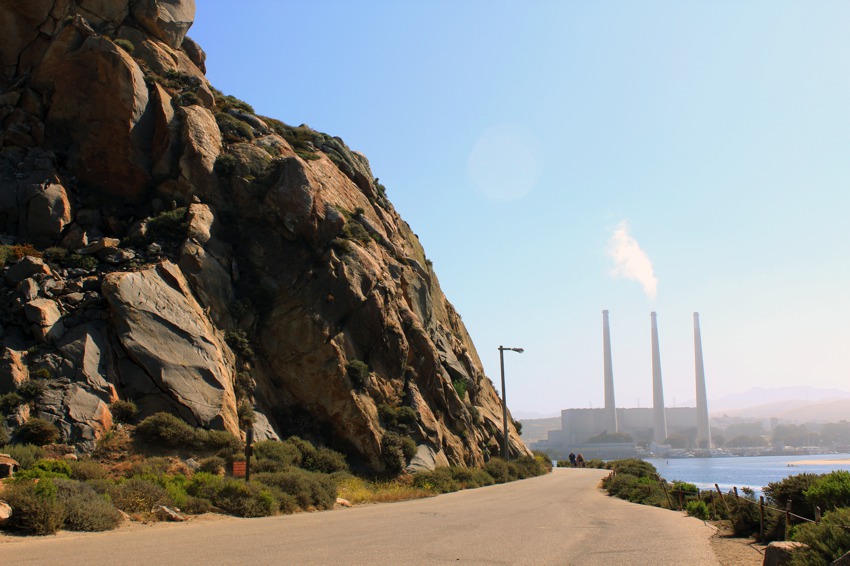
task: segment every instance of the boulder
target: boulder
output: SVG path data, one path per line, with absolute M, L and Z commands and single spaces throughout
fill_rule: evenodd
M 31 329 L 35 338 L 42 342 L 54 342 L 60 338 L 64 332 L 64 327 L 61 319 L 61 315 L 56 302 L 50 299 L 43 298 L 39 298 L 28 302 L 24 306 L 24 311 L 28 320 L 31 324 Z
M 194 22 L 195 12 L 195 0 L 136 0 L 133 4 L 132 12 L 134 17 L 146 31 L 175 49 L 179 48 L 183 42 L 189 29 Z
M 136 197 L 150 184 L 149 168 L 152 121 L 147 111 L 149 96 L 143 73 L 131 56 L 108 39 L 94 35 L 83 37 L 55 39 L 38 70 L 37 82 L 45 91 L 54 90 L 46 119 L 45 143 L 54 151 L 67 156 L 70 168 L 81 181 L 111 194 Z
M 183 522 L 187 521 L 187 517 L 183 515 L 176 510 L 163 505 L 157 505 L 152 511 L 153 514 L 162 521 L 177 522 Z
M 93 323 L 88 323 L 76 327 L 69 331 L 56 346 L 66 360 L 75 368 L 75 380 L 87 389 L 95 393 L 103 400 L 110 403 L 118 398 L 113 382 L 116 378 L 116 371 L 114 359 L 105 334 L 107 329 L 103 324 Z
M 29 378 L 29 373 L 26 365 L 23 364 L 22 353 L 7 347 L 4 351 L 0 363 L 0 395 L 14 391 Z
M 11 517 L 13 512 L 11 506 L 7 503 L 3 501 L 0 501 L 0 526 L 4 525 Z
M 26 203 L 26 232 L 34 243 L 38 245 L 48 245 L 60 240 L 63 230 L 72 220 L 72 208 L 65 187 L 57 183 L 48 183 L 43 185 L 31 185 L 24 195 L 24 199 Z
M 206 59 L 206 54 L 199 44 L 189 37 L 185 36 L 181 48 L 189 58 L 202 73 L 206 74 L 206 67 L 205 63 Z
M 214 172 L 214 166 L 222 148 L 222 141 L 220 131 L 214 116 L 210 110 L 197 106 L 189 106 L 181 109 L 183 127 L 181 135 L 185 150 L 179 159 L 180 179 L 186 197 L 196 195 L 202 199 L 216 198 L 216 178 Z
M 126 392 L 144 408 L 174 411 L 193 425 L 227 430 L 239 435 L 235 396 L 232 386 L 235 369 L 235 361 L 232 353 L 196 299 L 186 280 L 177 266 L 167 261 L 137 272 L 118 272 L 105 275 L 102 289 L 110 308 L 110 324 L 126 358 L 118 363 L 119 379 Z
M 123 23 L 129 14 L 129 4 L 131 3 L 126 0 L 78 0 L 79 10 L 83 16 L 97 28 L 101 31 L 108 32 L 116 28 Z
M 793 551 L 807 546 L 801 542 L 785 541 L 775 541 L 769 543 L 764 554 L 763 566 L 785 566 L 791 563 L 791 555 Z
M 4 273 L 4 277 L 8 283 L 15 285 L 28 278 L 39 275 L 52 275 L 52 272 L 48 265 L 40 258 L 32 256 L 26 256 L 11 267 Z
M 0 43 L 0 63 L 6 69 L 16 70 L 21 54 L 39 35 L 39 29 L 48 17 L 54 4 L 54 0 L 29 0 L 25 2 L 18 0 L 0 0 L 0 35 L 3 39 Z

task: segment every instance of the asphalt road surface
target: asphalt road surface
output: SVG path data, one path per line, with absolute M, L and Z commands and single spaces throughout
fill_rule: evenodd
M 557 469 L 547 476 L 420 500 L 259 519 L 198 519 L 186 523 L 136 526 L 109 533 L 64 533 L 51 537 L 0 537 L 0 564 L 7 566 L 22 564 L 72 565 L 123 564 L 155 565 L 180 564 L 405 565 L 430 564 L 503 565 L 719 565 L 708 543 L 714 530 L 701 521 L 676 512 L 630 503 L 604 495 L 596 486 L 606 472 L 589 469 Z

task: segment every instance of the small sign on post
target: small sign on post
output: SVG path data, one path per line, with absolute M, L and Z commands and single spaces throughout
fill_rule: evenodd
M 245 477 L 247 468 L 246 461 L 242 460 L 240 461 L 233 461 L 232 466 L 232 473 L 233 477 L 240 478 Z

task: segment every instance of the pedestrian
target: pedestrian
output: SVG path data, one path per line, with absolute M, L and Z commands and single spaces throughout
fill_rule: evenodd
M 576 458 L 576 463 L 579 468 L 584 468 L 585 466 L 585 461 L 582 454 L 580 453 L 579 453 Z
M 569 455 L 570 466 L 574 468 L 575 466 L 576 468 L 576 463 L 577 461 L 576 456 L 572 451 Z

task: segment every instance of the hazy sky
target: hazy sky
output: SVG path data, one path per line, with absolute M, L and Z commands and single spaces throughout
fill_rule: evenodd
M 513 412 L 555 413 L 564 407 L 599 407 L 603 403 L 601 310 L 609 309 L 617 406 L 651 406 L 650 311 L 657 311 L 665 398 L 669 407 L 694 399 L 692 312 L 700 312 L 709 400 L 758 386 L 810 385 L 850 390 L 850 2 L 643 1 L 399 1 L 207 0 L 200 3 L 191 36 L 207 50 L 208 77 L 216 88 L 250 102 L 259 113 L 342 137 L 351 148 L 366 154 L 397 210 L 419 236 L 449 299 L 463 316 L 490 378 L 499 386 L 498 346 L 524 347 L 525 354 L 506 353 L 508 402 Z

